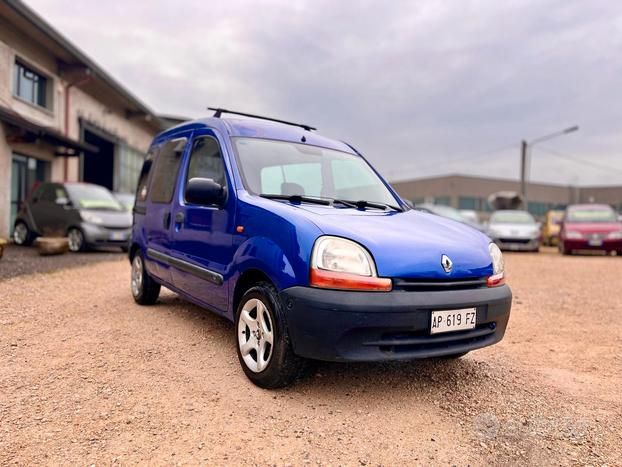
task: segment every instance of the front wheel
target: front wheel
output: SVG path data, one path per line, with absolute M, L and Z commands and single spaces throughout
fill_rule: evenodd
M 70 252 L 78 252 L 85 251 L 86 247 L 84 236 L 83 232 L 79 229 L 74 227 L 69 229 L 67 234 L 68 238 L 68 244 Z
M 562 255 L 570 255 L 571 253 L 572 252 L 568 249 L 566 247 L 564 243 L 560 241 L 559 246 L 559 250 Z
M 267 389 L 278 388 L 288 386 L 297 378 L 302 375 L 306 366 L 306 361 L 294 354 L 285 322 L 281 304 L 276 290 L 271 284 L 264 282 L 258 284 L 251 288 L 243 295 L 237 310 L 235 323 L 238 358 L 245 374 L 255 385 Z
M 143 259 L 140 253 L 138 251 L 132 260 L 131 281 L 131 290 L 134 300 L 141 305 L 153 305 L 157 300 L 160 292 L 161 286 L 151 278 L 145 268 Z

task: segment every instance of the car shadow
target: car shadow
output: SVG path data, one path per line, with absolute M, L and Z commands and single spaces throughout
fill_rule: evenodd
M 373 393 L 383 397 L 392 392 L 403 395 L 405 389 L 416 392 L 439 391 L 460 391 L 465 394 L 481 389 L 481 379 L 490 378 L 497 372 L 496 368 L 484 361 L 476 360 L 470 355 L 457 359 L 445 359 L 441 358 L 390 362 L 344 363 L 310 361 L 306 373 L 291 387 L 279 390 L 285 393 L 304 393 L 321 399 L 327 396 L 346 398 L 357 392 Z M 218 353 L 232 362 L 232 368 L 245 383 L 252 385 L 244 376 L 238 364 L 233 323 L 224 317 L 211 312 L 188 302 L 174 294 L 166 292 L 159 300 L 155 307 L 165 309 L 180 319 L 189 321 L 202 334 L 209 334 L 210 340 L 205 345 L 210 347 L 208 351 Z

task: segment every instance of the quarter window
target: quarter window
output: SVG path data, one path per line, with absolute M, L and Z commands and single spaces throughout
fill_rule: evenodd
M 152 147 L 149 151 L 144 161 L 138 180 L 136 194 L 136 201 L 144 201 L 147 199 L 148 191 L 148 185 L 149 175 L 155 159 L 156 149 Z
M 14 95 L 33 104 L 43 107 L 48 107 L 47 95 L 48 79 L 42 75 L 34 71 L 17 60 L 14 67 Z
M 194 140 L 191 157 L 190 158 L 186 180 L 187 181 L 193 178 L 206 178 L 210 179 L 224 187 L 226 184 L 226 180 L 224 162 L 220 150 L 218 142 L 212 137 L 201 137 Z
M 159 152 L 152 181 L 150 190 L 151 194 L 151 201 L 155 203 L 170 203 L 172 199 L 183 153 L 188 138 L 178 138 L 169 141 L 163 145 Z

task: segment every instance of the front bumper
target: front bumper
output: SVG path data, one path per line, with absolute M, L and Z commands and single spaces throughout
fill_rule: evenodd
M 622 239 L 612 239 L 612 240 L 604 238 L 600 239 L 589 239 L 564 239 L 563 243 L 565 250 L 582 250 L 605 251 L 609 252 L 612 251 L 622 251 Z
M 293 287 L 282 291 L 280 295 L 285 308 L 286 318 L 294 352 L 302 357 L 330 361 L 378 361 L 416 359 L 449 355 L 470 351 L 497 343 L 503 338 L 510 314 L 512 294 L 508 285 L 498 287 L 443 291 L 431 291 L 353 292 L 304 287 Z M 430 335 L 431 311 L 456 309 L 476 308 L 476 329 Z
M 541 243 L 540 238 L 527 239 L 515 238 L 498 238 L 493 240 L 501 250 L 508 251 L 535 251 L 540 247 Z
M 131 227 L 123 228 L 115 228 L 97 225 L 91 223 L 83 222 L 80 226 L 84 234 L 85 242 L 90 246 L 127 246 L 128 244 L 131 233 Z

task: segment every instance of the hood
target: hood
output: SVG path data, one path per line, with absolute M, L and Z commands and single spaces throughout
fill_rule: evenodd
M 103 222 L 98 222 L 97 224 L 105 227 L 116 228 L 129 228 L 132 224 L 132 214 L 126 210 L 120 211 L 97 209 L 81 209 L 80 212 L 83 217 L 98 217 Z
M 488 247 L 490 239 L 470 226 L 435 215 L 413 210 L 404 212 L 369 210 L 364 211 L 353 209 L 307 205 L 291 206 L 315 224 L 324 234 L 338 236 L 354 240 L 368 249 L 374 258 L 379 276 L 401 278 L 452 279 L 477 278 L 491 275 L 493 271 Z M 446 274 L 441 264 L 441 255 L 446 255 L 453 261 L 453 270 Z
M 525 239 L 529 239 L 537 237 L 540 232 L 539 226 L 536 224 L 529 224 L 495 223 L 489 225 L 489 233 L 491 237 L 496 238 Z
M 579 223 L 566 222 L 564 225 L 564 229 L 567 231 L 574 231 L 586 234 L 605 234 L 622 230 L 622 223 L 614 222 L 609 222 L 587 223 L 583 222 Z

